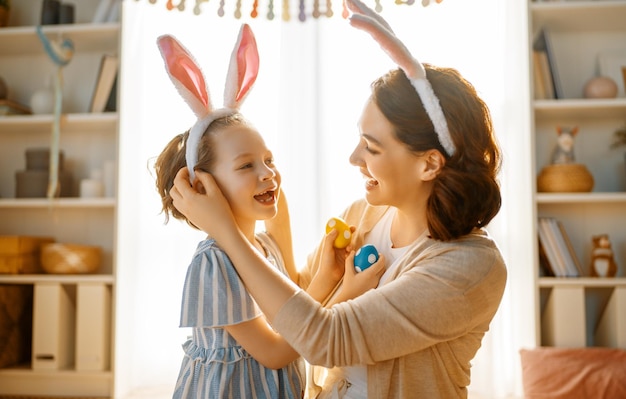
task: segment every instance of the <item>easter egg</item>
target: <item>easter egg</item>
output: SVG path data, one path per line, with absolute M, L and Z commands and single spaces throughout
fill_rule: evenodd
M 351 240 L 352 234 L 350 228 L 346 222 L 342 219 L 337 217 L 333 217 L 327 222 L 326 227 L 326 234 L 327 234 L 334 229 L 338 231 L 338 235 L 334 242 L 334 248 L 343 248 L 347 247 Z
M 366 244 L 359 249 L 355 254 L 354 261 L 354 265 L 357 272 L 360 272 L 366 269 L 378 261 L 379 257 L 378 251 L 376 250 L 375 246 L 370 244 Z

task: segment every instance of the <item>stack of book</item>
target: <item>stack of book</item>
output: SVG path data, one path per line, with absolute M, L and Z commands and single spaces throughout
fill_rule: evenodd
M 550 274 L 556 277 L 579 277 L 583 275 L 582 268 L 567 234 L 561 222 L 554 218 L 546 217 L 540 217 L 538 227 L 541 263 L 548 272 Z
M 564 97 L 563 91 L 557 70 L 550 30 L 542 29 L 539 33 L 533 44 L 533 79 L 534 95 L 535 99 L 560 99 Z

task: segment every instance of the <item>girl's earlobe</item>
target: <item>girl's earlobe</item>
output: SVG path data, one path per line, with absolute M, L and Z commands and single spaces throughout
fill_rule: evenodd
M 206 194 L 206 192 L 200 180 L 201 179 L 196 178 L 195 180 L 194 178 L 193 186 L 194 190 L 201 194 Z

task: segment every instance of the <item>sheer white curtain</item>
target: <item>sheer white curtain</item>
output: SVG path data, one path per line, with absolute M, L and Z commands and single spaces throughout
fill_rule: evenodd
M 203 3 L 204 14 L 196 16 L 191 12 L 165 11 L 165 0 L 152 5 L 145 1 L 124 1 L 124 61 L 121 90 L 122 102 L 120 156 L 121 165 L 117 272 L 116 397 L 126 397 L 128 393 L 160 385 L 167 394 L 175 382 L 182 353 L 180 345 L 188 332 L 178 328 L 180 296 L 187 263 L 201 234 L 174 220 L 165 226 L 149 163 L 169 140 L 192 125 L 194 117 L 167 78 L 155 41 L 158 34 L 174 33 L 194 54 L 205 72 L 215 104 L 221 105 L 227 63 L 241 22 L 249 22 L 255 32 L 261 56 L 261 70 L 257 81 L 242 110 L 255 123 L 274 152 L 291 206 L 297 258 L 301 263 L 323 234 L 324 222 L 364 193 L 359 172 L 348 163 L 348 157 L 357 141 L 356 121 L 369 92 L 370 81 L 395 66 L 365 33 L 351 28 L 340 16 L 301 23 L 295 19 L 288 23 L 245 18 L 238 22 L 231 16 L 217 17 L 217 2 Z M 503 210 L 491 227 L 507 258 L 510 276 L 504 302 L 473 366 L 472 397 L 505 398 L 520 393 L 518 347 L 531 344 L 534 331 L 531 308 L 522 306 L 525 296 L 532 298 L 528 276 L 520 270 L 529 269 L 528 228 L 531 219 L 529 163 L 527 144 L 527 93 L 524 26 L 525 2 L 449 0 L 431 7 L 386 5 L 383 14 L 420 61 L 455 67 L 475 85 L 491 108 L 505 155 Z

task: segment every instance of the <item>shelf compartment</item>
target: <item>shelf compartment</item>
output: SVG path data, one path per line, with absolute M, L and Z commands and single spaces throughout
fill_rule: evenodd
M 104 371 L 110 369 L 111 296 L 111 287 L 103 283 L 93 283 L 81 282 L 77 284 L 76 317 L 75 368 L 79 371 Z
M 591 346 L 626 348 L 626 279 L 603 279 L 581 278 L 560 279 L 556 278 L 541 278 L 540 283 L 541 315 L 541 345 L 560 347 L 593 347 Z
M 72 276 L 66 275 L 59 278 L 34 278 L 34 276 L 14 276 L 10 278 L 0 277 L 0 284 L 7 281 L 28 284 L 29 280 L 36 280 L 32 284 L 34 288 L 33 313 L 32 359 L 31 363 L 25 363 L 0 369 L 0 395 L 44 395 L 53 392 L 57 395 L 73 396 L 77 395 L 111 397 L 112 376 L 110 362 L 112 287 L 112 277 L 104 278 L 100 276 Z M 36 378 L 37 384 L 31 383 Z
M 559 287 L 554 287 L 546 293 L 545 305 L 543 307 L 541 317 L 541 345 L 545 346 L 568 347 L 582 347 L 586 346 L 586 327 L 585 313 L 581 311 L 585 306 L 584 286 L 561 286 Z
M 53 282 L 42 282 L 34 285 L 33 320 L 32 370 L 62 370 L 71 369 L 74 363 L 75 319 L 75 313 L 76 287 Z
M 616 287 L 614 292 L 609 301 L 604 311 L 595 333 L 595 341 L 600 346 L 622 348 L 626 348 L 626 286 Z
M 47 25 L 43 27 L 43 31 L 47 36 L 62 35 L 62 37 L 72 40 L 76 53 L 96 52 L 117 52 L 120 32 L 120 23 L 112 23 L 96 24 L 86 23 L 84 24 L 52 25 Z M 34 26 L 24 26 L 22 27 L 7 27 L 0 29 L 0 55 L 5 56 L 28 55 L 41 54 L 44 52 L 43 45 L 38 37 Z
M 624 16 L 626 13 L 626 1 L 592 1 L 562 2 L 553 2 L 531 3 L 530 9 L 534 26 L 539 27 L 547 25 L 560 30 L 584 30 L 607 31 L 623 30 L 624 26 Z

